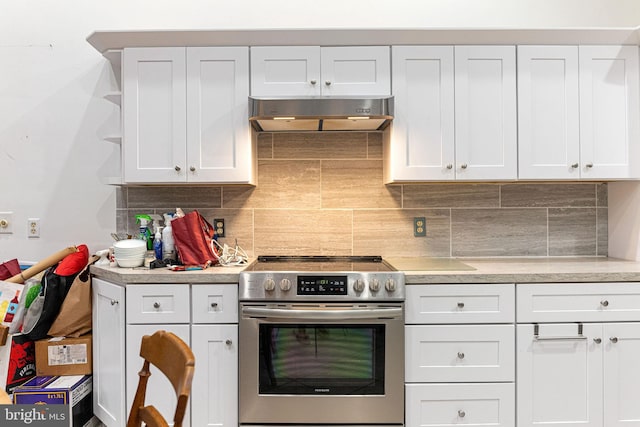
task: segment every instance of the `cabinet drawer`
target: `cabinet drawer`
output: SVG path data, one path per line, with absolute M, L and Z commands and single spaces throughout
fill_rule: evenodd
M 515 414 L 514 383 L 496 383 L 492 384 L 406 384 L 406 427 L 439 426 L 437 427 L 462 425 L 511 427 L 515 425 Z
M 640 320 L 640 283 L 591 283 L 559 284 L 550 283 L 546 284 L 522 284 L 517 286 L 517 323 L 538 322 L 566 322 L 635 321 Z
M 513 325 L 445 325 L 439 326 L 411 325 L 405 327 L 405 372 L 406 382 L 469 382 L 492 381 L 513 381 L 515 377 L 515 334 Z
M 128 324 L 165 323 L 190 323 L 189 285 L 130 285 L 126 287 L 126 320 Z
M 515 286 L 511 284 L 505 284 L 485 285 L 474 284 L 470 285 L 411 285 L 406 287 L 406 324 L 413 324 L 490 323 L 512 323 L 515 319 Z
M 236 284 L 226 284 L 224 285 L 192 285 L 192 309 L 193 323 L 238 323 L 238 288 Z

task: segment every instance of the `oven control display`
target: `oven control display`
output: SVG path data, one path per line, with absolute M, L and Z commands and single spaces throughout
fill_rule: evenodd
M 297 287 L 297 295 L 347 295 L 347 276 L 298 276 Z

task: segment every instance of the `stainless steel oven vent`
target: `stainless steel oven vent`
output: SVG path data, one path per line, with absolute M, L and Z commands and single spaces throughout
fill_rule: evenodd
M 327 97 L 272 98 L 249 97 L 249 119 L 254 129 L 260 132 L 313 131 L 375 131 L 385 129 L 393 118 L 394 97 L 367 97 L 349 98 Z

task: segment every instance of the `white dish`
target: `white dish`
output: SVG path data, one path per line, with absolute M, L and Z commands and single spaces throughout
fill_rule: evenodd
M 121 249 L 126 249 L 124 250 L 131 249 L 144 248 L 146 251 L 146 245 L 147 245 L 146 241 L 138 239 L 128 239 L 122 240 L 113 243 L 114 250 Z
M 126 267 L 124 268 L 133 267 L 138 267 L 143 265 L 144 263 L 144 257 L 140 257 L 142 258 L 128 259 L 123 259 L 115 258 L 116 261 L 119 267 Z

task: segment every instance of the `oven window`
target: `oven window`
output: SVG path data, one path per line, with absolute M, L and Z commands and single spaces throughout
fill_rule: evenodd
M 312 324 L 290 325 L 260 324 L 259 370 L 259 393 L 267 394 L 384 395 L 384 377 L 385 325 L 316 325 Z

